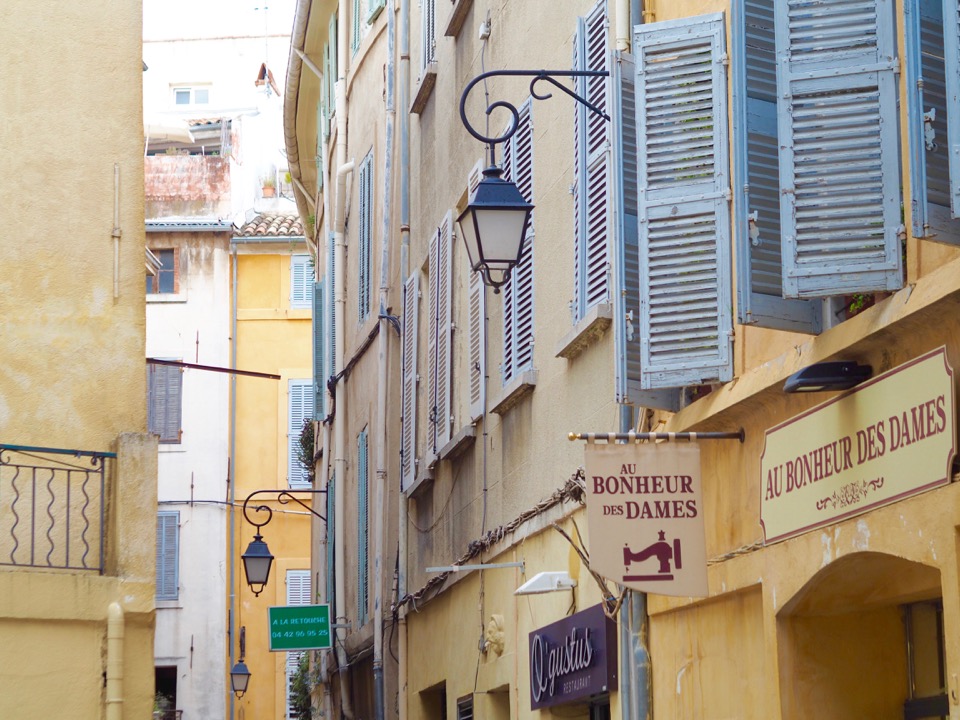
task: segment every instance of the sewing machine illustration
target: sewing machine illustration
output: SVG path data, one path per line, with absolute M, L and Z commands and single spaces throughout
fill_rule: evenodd
M 623 574 L 623 581 L 664 581 L 673 580 L 674 576 L 671 570 L 671 559 L 674 564 L 674 569 L 682 569 L 681 544 L 679 537 L 672 540 L 672 544 L 666 541 L 665 532 L 661 530 L 658 534 L 658 541 L 638 551 L 631 550 L 629 546 L 625 545 L 623 551 L 625 569 L 629 570 L 632 562 L 643 562 L 653 557 L 659 561 L 659 568 L 657 574 L 646 575 L 632 574 Z

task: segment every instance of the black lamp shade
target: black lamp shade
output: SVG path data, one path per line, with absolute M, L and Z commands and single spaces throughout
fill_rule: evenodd
M 850 361 L 838 361 L 817 363 L 801 370 L 788 378 L 784 386 L 784 392 L 790 393 L 805 392 L 839 391 L 849 389 L 872 377 L 872 367 L 868 365 L 863 365 Z
M 246 692 L 251 674 L 244 662 L 241 660 L 234 665 L 230 672 L 231 682 L 231 688 L 237 697 L 241 697 Z
M 482 273 L 485 284 L 494 287 L 495 291 L 509 280 L 510 271 L 519 262 L 529 218 L 534 206 L 526 201 L 515 184 L 501 179 L 502 170 L 494 166 L 483 171 L 483 177 L 473 198 L 458 219 L 460 234 L 466 245 L 471 268 Z
M 259 595 L 268 581 L 271 565 L 274 558 L 267 545 L 262 539 L 262 535 L 256 534 L 242 557 L 247 582 L 255 596 Z

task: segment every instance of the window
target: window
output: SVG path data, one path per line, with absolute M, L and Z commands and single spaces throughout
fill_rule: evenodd
M 187 86 L 181 86 L 172 88 L 174 104 L 179 106 L 184 105 L 205 105 L 209 103 L 210 90 L 209 86 L 199 86 L 195 87 Z
M 590 307 L 609 301 L 610 240 L 608 236 L 609 190 L 611 183 L 611 124 L 581 104 L 576 102 L 574 120 L 575 147 L 574 158 L 574 291 L 572 307 L 573 323 L 579 322 Z M 575 70 L 609 70 L 609 54 L 606 49 L 608 28 L 606 0 L 600 0 L 586 17 L 579 19 L 574 43 L 573 64 Z M 576 78 L 576 91 L 598 108 L 610 108 L 610 84 L 607 78 Z
M 401 488 L 406 491 L 416 480 L 416 416 L 418 332 L 417 318 L 419 309 L 419 275 L 413 272 L 405 281 L 403 295 L 401 322 L 402 333 L 401 374 Z
M 903 606 L 903 613 L 906 645 L 905 652 L 907 663 L 907 684 L 908 696 L 903 709 L 903 717 L 907 720 L 919 720 L 923 718 L 945 718 L 949 716 L 949 699 L 946 692 L 946 655 L 942 599 L 913 603 Z
M 357 517 L 358 527 L 358 543 L 357 547 L 358 557 L 357 613 L 357 625 L 361 626 L 369 620 L 369 591 L 368 587 L 369 563 L 369 513 L 368 440 L 367 431 L 365 430 L 359 434 L 357 443 L 358 457 L 357 467 L 358 509 Z
M 473 720 L 474 716 L 473 699 L 473 695 L 459 699 L 457 702 L 457 720 Z
M 452 407 L 451 403 L 452 337 L 453 332 L 452 313 L 452 273 L 451 260 L 453 223 L 452 212 L 448 211 L 441 224 L 432 235 L 429 244 L 428 274 L 429 290 L 428 343 L 428 400 L 430 425 L 428 435 L 433 452 L 437 453 L 451 438 Z
M 370 313 L 371 299 L 371 242 L 373 214 L 372 192 L 373 174 L 373 155 L 370 151 L 360 165 L 358 182 L 359 186 L 358 200 L 359 212 L 358 245 L 358 320 L 361 324 L 367 319 Z
M 296 379 L 288 381 L 288 479 L 289 487 L 294 489 L 311 487 L 311 475 L 301 462 L 299 456 L 301 435 L 304 425 L 313 415 L 313 385 L 311 380 Z
M 373 22 L 373 21 L 385 7 L 385 0 L 369 0 L 368 5 L 368 13 L 367 20 L 368 24 Z
M 151 294 L 175 294 L 179 292 L 179 252 L 175 249 L 151 249 L 149 250 L 161 263 L 155 274 L 146 274 L 146 293 Z
M 162 511 L 157 514 L 156 548 L 156 600 L 178 600 L 179 533 L 179 512 Z
M 504 332 L 502 374 L 503 385 L 507 385 L 522 372 L 533 367 L 534 261 L 534 212 L 530 214 L 524 242 L 519 261 L 511 273 L 509 281 L 502 289 L 504 316 L 503 324 Z M 519 119 L 515 135 L 503 145 L 503 178 L 514 182 L 527 202 L 532 202 L 533 176 L 533 133 L 531 113 L 532 99 L 528 98 L 519 110 Z
M 147 386 L 148 428 L 149 432 L 158 435 L 160 443 L 180 443 L 182 434 L 181 425 L 182 401 L 182 368 L 175 366 L 160 365 L 149 363 L 147 367 Z
M 957 22 L 944 24 L 942 0 L 905 0 L 908 89 L 907 97 L 912 199 L 911 208 L 913 231 L 916 236 L 951 244 L 960 244 L 960 193 L 960 156 L 948 150 L 958 142 L 960 115 L 954 103 L 947 103 L 947 97 L 955 97 L 960 90 Z
M 359 48 L 362 38 L 362 29 L 364 24 L 361 12 L 361 0 L 353 0 L 352 4 L 351 23 L 351 51 L 354 55 Z
M 435 10 L 435 0 L 421 0 L 421 62 L 420 69 L 422 78 L 426 73 L 428 67 L 436 62 L 436 33 Z
M 290 308 L 295 309 L 311 308 L 313 303 L 314 277 L 311 259 L 311 255 L 292 255 L 290 259 Z
M 326 350 L 326 339 L 324 330 L 327 326 L 324 306 L 325 292 L 325 281 L 315 284 L 313 296 L 314 302 L 312 315 L 313 327 L 313 351 L 314 419 L 321 422 L 326 415 L 326 374 L 325 370 Z
M 286 574 L 286 606 L 311 605 L 310 578 L 310 570 L 288 570 Z M 293 707 L 292 686 L 292 680 L 297 671 L 301 658 L 305 655 L 304 651 L 286 652 L 286 681 L 287 715 L 288 720 L 296 720 L 299 716 Z

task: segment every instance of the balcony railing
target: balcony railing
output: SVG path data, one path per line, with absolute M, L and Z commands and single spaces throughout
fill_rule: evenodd
M 96 571 L 102 574 L 104 569 L 105 464 L 108 458 L 116 458 L 114 453 L 0 444 L 0 565 Z

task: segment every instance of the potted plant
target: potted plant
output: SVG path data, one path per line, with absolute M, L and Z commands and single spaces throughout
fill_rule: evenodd
M 266 198 L 275 196 L 275 186 L 276 182 L 274 177 L 267 176 L 262 179 L 262 196 Z

